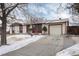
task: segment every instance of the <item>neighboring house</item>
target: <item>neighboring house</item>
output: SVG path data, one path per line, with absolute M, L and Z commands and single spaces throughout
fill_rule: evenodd
M 68 25 L 68 32 L 67 30 L 68 34 L 76 35 L 79 35 L 79 23 L 71 23 L 69 27 Z

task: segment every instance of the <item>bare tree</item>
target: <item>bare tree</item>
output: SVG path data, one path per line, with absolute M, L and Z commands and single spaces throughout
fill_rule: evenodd
M 1 45 L 6 45 L 7 44 L 6 35 L 6 30 L 7 18 L 13 10 L 19 6 L 20 9 L 23 5 L 24 7 L 24 4 L 14 3 L 0 3 L 0 19 L 2 22 L 2 29 L 1 33 L 2 31 L 1 36 Z
M 76 21 L 75 16 L 79 16 L 79 3 L 68 3 L 66 7 L 67 7 L 68 10 L 69 8 L 69 12 L 71 15 L 72 20 L 76 22 L 77 20 Z
M 1 12 L 0 18 L 2 22 L 2 28 L 1 33 L 2 31 L 1 36 L 1 45 L 3 45 L 7 44 L 6 37 L 6 29 L 7 17 L 10 13 L 12 10 L 16 8 L 18 4 L 12 5 L 14 6 L 10 6 L 6 7 L 5 5 L 7 4 L 1 3 L 0 4 L 0 10 L 1 8 L 0 14 Z

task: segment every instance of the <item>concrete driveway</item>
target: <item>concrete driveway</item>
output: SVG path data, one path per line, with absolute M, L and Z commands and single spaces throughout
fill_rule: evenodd
M 64 49 L 65 48 L 72 46 L 72 45 L 76 43 L 72 40 L 68 39 L 69 40 L 65 39 L 63 38 L 65 37 L 58 37 L 48 36 L 44 38 L 37 41 L 26 46 L 22 48 L 8 53 L 3 55 L 4 56 L 55 56 L 57 52 L 58 52 Z

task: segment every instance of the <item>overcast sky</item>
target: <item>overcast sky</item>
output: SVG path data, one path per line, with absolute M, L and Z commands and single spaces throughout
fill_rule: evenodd
M 69 17 L 68 10 L 66 8 L 66 4 L 62 4 L 62 5 L 61 7 L 59 3 L 36 3 L 38 4 L 34 3 L 36 4 L 32 3 L 34 4 L 29 4 L 28 6 L 28 10 L 31 15 L 43 18 L 50 19 L 50 20 L 60 18 L 68 18 Z M 59 6 L 60 6 L 60 7 L 59 8 Z
M 28 12 L 31 16 L 43 18 L 50 20 L 61 18 L 69 18 L 70 16 L 68 12 L 70 11 L 66 9 L 66 4 L 65 3 L 60 6 L 60 4 L 58 3 L 30 3 L 29 2 L 28 7 L 26 11 L 28 11 Z M 19 14 L 20 12 L 18 11 L 18 10 L 15 12 L 19 12 L 19 13 L 15 14 L 18 15 L 18 18 L 24 18 L 23 15 Z
M 67 3 L 66 5 L 66 3 L 61 4 L 61 5 L 60 7 L 60 3 L 29 3 L 28 6 L 27 10 L 24 11 L 27 11 L 26 14 L 28 13 L 27 12 L 31 15 L 32 16 L 40 18 L 43 18 L 49 20 L 53 20 L 57 19 L 62 18 L 62 19 L 69 18 L 70 23 L 71 22 L 74 22 L 72 19 L 72 15 L 70 13 L 69 9 L 66 8 Z M 27 17 L 23 17 L 23 15 L 21 14 L 23 11 L 20 12 L 19 10 L 16 11 L 17 15 L 16 13 L 17 17 L 18 18 L 25 19 L 25 21 Z M 75 21 L 75 22 L 79 22 L 79 20 L 76 19 L 79 19 L 79 15 L 78 17 L 73 18 L 78 21 Z M 18 12 L 20 13 L 17 13 Z M 73 17 L 74 17 L 74 16 L 73 15 Z M 25 12 L 24 12 L 24 13 L 25 13 Z

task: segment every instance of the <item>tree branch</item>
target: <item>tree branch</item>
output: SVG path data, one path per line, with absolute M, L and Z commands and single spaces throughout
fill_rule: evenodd
M 5 9 L 3 10 L 5 11 L 10 8 L 14 7 L 15 6 L 12 6 L 8 7 Z
M 2 17 L 0 15 L 0 20 L 2 20 Z
M 9 10 L 8 11 L 6 14 L 6 18 L 8 16 L 10 12 L 18 6 L 18 3 L 15 5 Z

